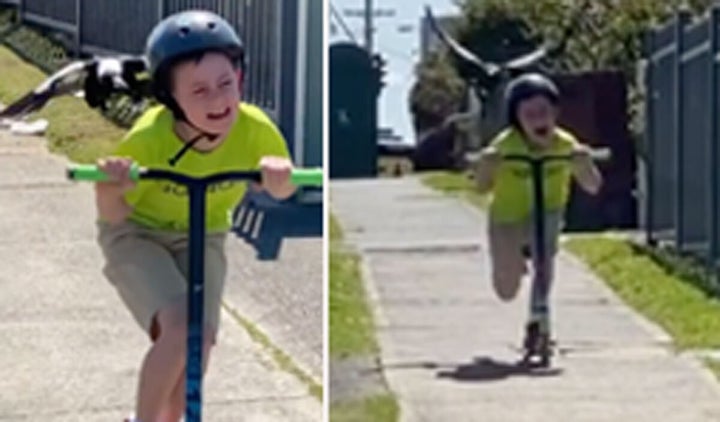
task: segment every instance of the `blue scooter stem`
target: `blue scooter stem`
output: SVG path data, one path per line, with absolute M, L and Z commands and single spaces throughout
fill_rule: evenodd
M 186 411 L 185 422 L 202 422 L 202 381 L 204 300 L 205 232 L 206 185 L 192 185 L 188 187 L 190 215 L 189 232 L 189 271 L 187 305 L 187 319 L 188 323 L 187 344 L 186 380 Z
M 544 297 L 542 308 L 532 308 L 534 312 L 545 314 L 550 310 L 547 301 L 550 281 L 548 272 L 547 235 L 543 169 L 545 164 L 552 161 L 567 161 L 573 159 L 575 153 L 556 155 L 532 156 L 521 154 L 502 155 L 502 160 L 522 162 L 530 166 L 532 183 L 533 207 L 532 217 L 533 221 L 533 239 L 535 252 L 532 258 L 534 269 L 534 280 L 532 287 L 531 297 Z M 598 161 L 608 161 L 611 157 L 611 151 L 606 148 L 589 150 L 588 154 L 591 159 Z
M 186 399 L 185 422 L 202 422 L 202 380 L 204 304 L 204 291 L 206 191 L 209 185 L 228 180 L 260 181 L 261 175 L 259 171 L 231 171 L 198 178 L 179 173 L 170 170 L 134 167 L 130 170 L 132 178 L 137 180 L 148 179 L 173 181 L 186 187 L 189 195 L 189 266 L 187 308 L 187 324 Z M 81 180 L 98 182 L 107 180 L 108 176 L 93 165 L 71 165 L 67 171 L 67 177 L 72 180 Z M 294 169 L 291 175 L 291 182 L 297 186 L 322 186 L 323 176 L 321 169 Z
M 543 174 L 544 161 L 530 161 L 533 190 L 533 232 L 534 230 L 533 242 L 535 242 L 535 254 L 533 254 L 534 275 L 535 279 L 532 285 L 533 293 L 539 295 L 534 297 L 548 298 L 549 282 L 547 271 L 546 228 Z M 537 313 L 547 313 L 547 301 L 543 301 L 543 305 L 544 309 L 532 309 Z

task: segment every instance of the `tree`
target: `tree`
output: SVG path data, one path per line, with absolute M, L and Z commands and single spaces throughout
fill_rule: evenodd
M 413 123 L 416 133 L 420 133 L 441 124 L 447 116 L 457 111 L 464 91 L 464 84 L 457 74 L 444 53 L 433 53 L 416 68 L 416 81 L 410 93 L 410 110 L 413 116 Z

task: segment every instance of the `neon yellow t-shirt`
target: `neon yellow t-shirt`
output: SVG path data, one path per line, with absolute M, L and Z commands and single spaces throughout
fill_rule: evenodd
M 494 176 L 490 208 L 490 215 L 495 221 L 511 223 L 525 221 L 532 215 L 533 203 L 533 192 L 530 165 L 526 163 L 511 161 L 507 161 L 500 164 Z M 541 151 L 535 151 L 530 149 L 527 143 L 516 129 L 512 128 L 502 132 L 493 140 L 492 145 L 501 155 L 512 154 L 518 154 L 534 156 L 569 154 L 578 144 L 577 139 L 570 133 L 557 127 L 550 147 Z M 571 167 L 569 161 L 549 161 L 544 166 L 544 182 L 545 210 L 550 211 L 562 211 L 568 202 L 571 176 Z
M 178 138 L 173 129 L 174 118 L 169 110 L 162 106 L 153 107 L 143 114 L 116 149 L 115 155 L 131 158 L 141 166 L 174 171 L 193 176 L 202 176 L 225 171 L 241 171 L 258 169 L 261 157 L 268 155 L 290 157 L 282 135 L 267 115 L 257 106 L 241 103 L 236 121 L 222 144 L 212 151 L 201 152 L 191 148 L 172 168 L 167 161 L 183 147 L 183 142 Z M 130 220 L 147 227 L 165 230 L 186 231 L 189 225 L 189 197 L 184 186 L 163 180 L 140 180 L 136 187 L 124 196 L 133 209 Z M 209 186 L 206 192 L 206 231 L 211 232 L 226 231 L 231 227 L 231 212 L 245 194 L 247 183 L 240 181 L 232 181 Z

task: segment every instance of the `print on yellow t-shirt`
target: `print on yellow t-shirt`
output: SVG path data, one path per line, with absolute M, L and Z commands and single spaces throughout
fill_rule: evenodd
M 267 115 L 258 107 L 241 102 L 237 119 L 224 142 L 213 151 L 201 152 L 191 148 L 172 168 L 168 162 L 184 144 L 173 131 L 174 120 L 170 111 L 162 106 L 153 107 L 143 114 L 116 149 L 115 155 L 131 158 L 141 166 L 170 170 L 193 176 L 204 176 L 225 171 L 258 170 L 260 159 L 264 156 L 290 157 L 282 135 Z M 126 194 L 126 199 L 133 208 L 130 220 L 150 228 L 178 231 L 187 231 L 189 221 L 189 198 L 185 187 L 169 181 L 157 180 L 140 180 L 135 188 Z M 231 227 L 231 212 L 245 194 L 247 183 L 231 181 L 208 186 L 206 197 L 206 228 L 208 232 L 226 231 Z
M 533 206 L 533 198 L 531 172 L 529 164 L 521 162 L 508 161 L 501 162 L 495 174 L 490 205 L 490 214 L 495 221 L 511 223 L 524 221 L 531 217 Z M 493 140 L 491 145 L 497 150 L 500 155 L 517 154 L 533 156 L 569 154 L 578 144 L 577 139 L 570 133 L 560 128 L 556 129 L 551 145 L 540 153 L 530 149 L 527 143 L 516 129 L 512 128 L 502 132 Z M 572 175 L 570 163 L 566 161 L 553 161 L 545 163 L 543 171 L 543 182 L 545 201 L 545 210 L 550 211 L 562 211 L 568 202 L 570 185 Z

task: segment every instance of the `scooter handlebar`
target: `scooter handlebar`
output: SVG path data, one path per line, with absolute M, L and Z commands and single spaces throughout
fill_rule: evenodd
M 481 154 L 482 157 L 507 161 L 538 162 L 557 161 L 570 160 L 577 156 L 584 154 L 588 154 L 594 161 L 607 161 L 612 158 L 612 154 L 610 148 L 598 148 L 581 151 L 575 151 L 568 154 L 556 154 L 533 156 L 525 154 L 502 154 L 495 150 L 485 151 Z
M 67 169 L 67 179 L 78 181 L 101 182 L 109 180 L 108 175 L 99 169 L 96 165 L 86 164 L 72 164 Z M 323 186 L 323 173 L 321 168 L 297 168 L 292 170 L 290 178 L 292 184 L 296 186 Z M 130 177 L 136 181 L 142 179 L 144 175 L 148 173 L 150 169 L 145 168 L 133 165 L 130 170 Z M 246 172 L 246 177 L 234 177 L 238 179 L 243 178 L 247 180 L 258 180 L 260 177 L 260 171 Z

